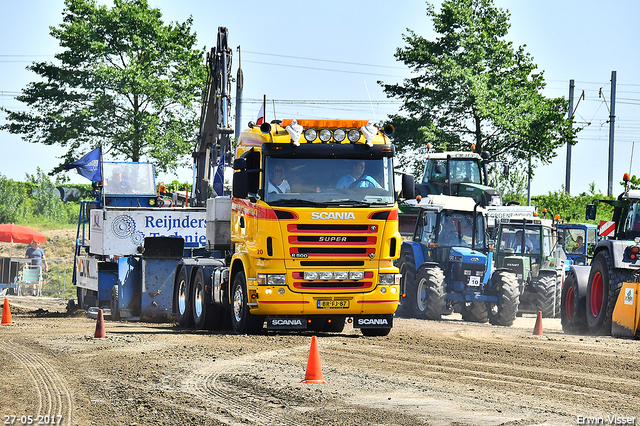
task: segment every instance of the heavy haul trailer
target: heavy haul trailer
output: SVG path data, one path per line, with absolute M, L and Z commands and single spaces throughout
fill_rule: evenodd
M 130 202 L 128 208 L 94 205 L 90 213 L 92 234 L 87 256 L 75 263 L 78 269 L 79 303 L 86 308 L 89 304 L 112 306 L 112 316 L 146 319 L 175 315 L 180 325 L 202 328 L 219 328 L 230 322 L 236 333 L 254 333 L 263 328 L 265 320 L 269 329 L 310 329 L 340 332 L 349 317 L 364 335 L 386 335 L 390 331 L 399 296 L 399 273 L 393 263 L 400 251 L 397 198 L 393 170 L 394 147 L 390 142 L 391 126 L 381 130 L 367 121 L 297 120 L 274 121 L 257 126 L 252 123 L 238 137 L 235 153 L 231 152 L 230 89 L 231 50 L 227 44 L 227 29 L 220 27 L 217 46 L 207 55 L 208 75 L 194 160 L 194 190 L 190 208 L 168 209 Z M 233 166 L 232 197 L 210 197 L 212 166 L 220 157 Z M 185 236 L 175 229 L 179 224 L 193 228 L 205 222 L 205 239 L 200 232 Z M 413 176 L 403 175 L 402 192 L 406 198 L 414 198 Z M 132 246 L 129 241 L 107 246 L 108 240 L 131 232 L 136 244 Z M 93 245 L 99 234 L 92 226 L 103 229 L 102 244 Z M 154 227 L 154 234 L 137 233 L 146 225 Z M 135 213 L 144 218 L 141 224 L 130 219 Z M 90 282 L 91 289 L 83 287 L 82 280 Z
M 567 272 L 562 293 L 562 308 L 561 317 L 563 330 L 568 333 L 587 333 L 599 335 L 635 336 L 638 332 L 638 297 L 636 281 L 640 270 L 640 191 L 628 189 L 629 176 L 624 174 L 625 190 L 616 200 L 597 200 L 598 202 L 612 205 L 614 209 L 612 220 L 600 224 L 599 232 L 602 239 L 596 244 L 590 265 L 572 265 Z M 586 220 L 594 220 L 596 213 L 596 203 L 587 206 Z

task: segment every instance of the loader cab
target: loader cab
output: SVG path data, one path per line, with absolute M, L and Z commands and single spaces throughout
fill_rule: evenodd
M 591 224 L 573 223 L 565 223 L 557 225 L 559 236 L 562 236 L 562 246 L 566 254 L 567 258 L 572 260 L 573 264 L 580 265 L 589 265 L 595 251 L 595 247 L 599 240 L 596 225 Z
M 159 205 L 156 191 L 155 172 L 153 164 L 145 162 L 102 162 L 102 169 L 103 178 L 102 187 L 102 192 L 99 202 L 104 201 L 104 206 L 115 207 L 154 207 Z

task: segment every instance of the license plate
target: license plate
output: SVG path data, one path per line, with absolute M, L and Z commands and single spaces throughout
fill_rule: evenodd
M 318 300 L 317 303 L 317 307 L 320 309 L 336 309 L 349 308 L 349 301 L 347 300 Z
M 476 276 L 470 276 L 468 286 L 471 287 L 479 287 L 480 285 L 480 277 Z

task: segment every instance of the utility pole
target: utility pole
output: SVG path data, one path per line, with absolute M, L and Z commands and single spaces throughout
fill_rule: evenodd
M 570 194 L 571 168 L 571 157 L 572 145 L 567 142 L 566 170 L 565 191 L 568 194 Z M 574 110 L 573 111 L 574 91 L 575 86 L 573 78 L 572 80 L 571 78 L 569 88 L 569 109 L 568 113 L 572 125 L 573 120 Z
M 613 191 L 613 174 L 614 152 L 614 136 L 615 114 L 615 106 L 616 84 L 617 71 L 612 71 L 611 78 L 611 104 L 609 122 L 610 126 L 609 133 L 609 151 L 608 174 L 608 190 L 607 195 L 612 197 Z
M 237 47 L 238 55 L 238 67 L 236 83 L 236 108 L 235 131 L 235 137 L 238 138 L 243 127 L 241 114 L 242 108 L 243 77 L 243 73 L 241 67 L 241 55 L 240 46 Z

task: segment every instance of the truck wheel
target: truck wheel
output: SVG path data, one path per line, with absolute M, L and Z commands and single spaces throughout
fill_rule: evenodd
M 239 271 L 235 276 L 233 282 L 232 295 L 231 318 L 233 329 L 236 334 L 256 334 L 260 332 L 263 326 L 264 321 L 262 317 L 252 315 L 249 311 L 248 302 L 248 296 L 246 284 L 246 279 L 243 271 Z
M 401 274 L 400 285 L 400 295 L 405 294 L 404 298 L 400 297 L 400 303 L 396 311 L 396 316 L 407 317 L 413 317 L 413 306 L 415 306 L 415 298 L 414 285 L 416 267 L 412 247 L 408 245 L 403 245 L 398 263 L 399 273 Z
M 111 320 L 114 321 L 118 321 L 121 319 L 119 309 L 119 301 L 118 286 L 114 285 L 111 290 L 111 303 L 110 307 L 111 311 Z
M 519 303 L 519 287 L 516 275 L 510 272 L 500 271 L 493 274 L 491 278 L 492 288 L 499 296 L 499 303 L 486 303 L 489 322 L 494 325 L 507 326 L 511 326 L 516 319 Z
M 472 322 L 485 323 L 488 321 L 488 313 L 487 308 L 484 302 L 464 302 L 462 305 L 461 313 L 464 321 Z
M 542 318 L 554 318 L 554 306 L 556 306 L 556 280 L 555 275 L 543 275 L 541 274 L 536 281 L 533 282 L 535 297 L 533 304 L 536 310 L 542 312 Z
M 573 271 L 569 271 L 566 276 L 562 290 L 561 317 L 561 324 L 564 333 L 571 334 L 582 334 L 586 332 L 588 328 L 586 317 L 586 298 L 584 294 L 580 294 L 577 279 Z
M 189 296 L 187 270 L 185 267 L 181 267 L 178 273 L 177 280 L 176 289 L 174 297 L 174 302 L 178 323 L 180 327 L 187 328 L 193 326 L 193 321 L 191 305 L 191 299 Z
M 440 320 L 442 312 L 445 308 L 445 296 L 444 273 L 441 268 L 430 266 L 428 267 L 420 267 L 417 272 L 416 277 L 416 306 L 415 310 L 417 318 L 424 318 L 432 320 Z
M 193 320 L 195 328 L 199 330 L 205 329 L 209 330 L 213 330 L 219 327 L 221 320 L 218 309 L 212 304 L 207 303 L 205 292 L 204 273 L 202 268 L 198 268 L 196 272 L 195 279 L 193 283 L 191 294 L 191 298 L 193 306 Z
M 391 329 L 392 328 L 361 328 L 361 333 L 362 331 L 363 336 L 370 337 L 375 337 L 386 336 L 390 333 Z
M 612 314 L 623 282 L 628 281 L 633 281 L 633 272 L 620 269 L 614 269 L 611 263 L 610 254 L 606 251 L 601 251 L 594 258 L 592 262 L 589 277 L 586 296 L 586 313 L 589 332 L 595 335 L 611 335 L 611 330 Z

